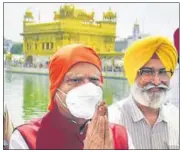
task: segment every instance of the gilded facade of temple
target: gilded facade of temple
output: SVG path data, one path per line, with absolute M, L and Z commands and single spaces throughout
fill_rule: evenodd
M 32 60 L 32 56 L 49 56 L 51 55 L 60 48 L 65 45 L 73 43 L 82 43 L 90 46 L 94 48 L 101 55 L 108 56 L 112 56 L 121 53 L 116 53 L 115 50 L 116 25 L 116 14 L 109 9 L 108 11 L 103 13 L 103 19 L 97 22 L 94 18 L 94 12 L 87 12 L 81 9 L 75 8 L 74 5 L 65 5 L 60 7 L 59 11 L 54 12 L 54 18 L 52 22 L 44 23 L 37 23 L 34 21 L 34 17 L 31 11 L 29 10 L 26 11 L 24 16 L 23 31 L 24 32 L 20 34 L 23 36 L 23 50 L 27 60 Z

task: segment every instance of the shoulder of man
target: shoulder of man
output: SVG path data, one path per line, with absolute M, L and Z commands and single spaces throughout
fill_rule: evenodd
M 35 149 L 36 141 L 37 134 L 39 129 L 40 129 L 42 121 L 42 118 L 35 118 L 37 119 L 33 119 L 24 124 L 21 125 L 15 128 L 13 133 L 15 137 L 13 140 L 12 138 L 13 142 L 21 142 L 20 145 L 23 144 L 24 146 L 23 147 L 29 147 L 31 149 Z M 15 141 L 16 139 L 20 141 Z M 25 142 L 27 146 L 26 146 L 25 146 Z M 18 137 L 15 136 L 20 136 Z M 19 140 L 20 139 L 22 140 Z
M 15 130 L 12 135 L 10 139 L 9 148 L 10 149 L 14 149 L 12 150 L 19 149 L 29 149 L 29 147 L 24 139 L 24 138 L 18 130 Z
M 165 103 L 162 108 L 163 108 L 164 113 L 163 113 L 165 118 L 167 119 L 168 123 L 172 124 L 173 127 L 178 128 L 179 126 L 179 109 L 174 105 L 170 103 Z
M 125 113 L 125 111 L 127 108 L 129 104 L 130 100 L 130 98 L 128 97 L 115 103 L 109 106 L 108 109 L 109 122 L 118 124 L 122 124 L 122 117 L 121 119 L 122 113 Z
M 18 144 L 19 141 L 19 143 L 20 147 L 22 143 L 27 143 L 26 144 L 28 146 L 22 146 L 25 147 L 29 146 L 28 147 L 31 149 L 35 149 L 37 136 L 39 129 L 43 127 L 44 126 L 43 121 L 45 121 L 45 119 L 50 119 L 50 112 L 46 113 L 42 118 L 36 118 L 26 122 L 26 123 L 19 126 L 15 128 L 13 133 L 15 138 L 11 140 L 15 143 Z M 18 141 L 15 141 L 19 139 L 22 139 Z M 19 136 L 18 138 L 15 136 Z M 22 144 L 24 145 L 26 145 L 24 144 Z
M 179 113 L 179 109 L 175 106 L 169 102 L 164 104 L 163 104 L 162 108 L 164 109 L 165 114 L 169 114 L 169 112 L 174 112 L 172 113 L 178 115 Z M 171 116 L 170 114 L 169 116 Z

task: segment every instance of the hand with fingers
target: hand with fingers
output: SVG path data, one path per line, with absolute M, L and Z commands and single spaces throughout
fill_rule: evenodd
M 107 106 L 105 102 L 101 102 L 96 109 L 95 113 L 89 125 L 88 124 L 88 129 L 86 135 L 86 137 L 84 143 L 84 149 L 112 149 L 114 148 L 113 145 L 112 131 L 110 130 L 108 120 L 108 111 Z

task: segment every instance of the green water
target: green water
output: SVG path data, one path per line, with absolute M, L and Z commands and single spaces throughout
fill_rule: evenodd
M 46 75 L 34 75 L 28 74 L 8 73 L 4 72 L 4 102 L 6 102 L 13 122 L 15 126 L 19 125 L 30 119 L 39 117 L 43 115 L 47 110 L 49 91 L 49 83 L 48 76 Z M 127 81 L 126 80 L 118 79 L 105 79 L 104 82 L 104 98 L 108 104 L 111 104 L 112 102 L 116 102 L 127 96 L 128 96 L 129 90 L 129 86 Z

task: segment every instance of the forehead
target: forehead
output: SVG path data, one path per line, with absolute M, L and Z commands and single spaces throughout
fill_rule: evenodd
M 65 77 L 78 75 L 89 76 L 100 76 L 101 74 L 101 73 L 98 68 L 94 65 L 89 63 L 79 63 L 75 64 L 66 74 Z
M 150 59 L 152 60 L 148 60 L 150 61 L 146 63 L 143 67 L 152 67 L 156 69 L 158 69 L 165 68 L 161 61 L 159 60 L 161 59 Z

